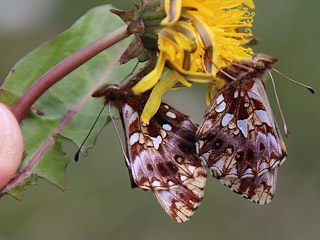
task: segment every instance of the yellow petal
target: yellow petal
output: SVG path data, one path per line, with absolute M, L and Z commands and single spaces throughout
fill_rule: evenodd
M 179 67 L 180 66 L 170 65 L 169 63 L 170 68 L 177 72 L 188 80 L 195 82 L 204 83 L 212 82 L 214 80 L 215 76 L 215 74 L 206 73 L 202 72 L 195 72 L 189 71 Z
M 185 15 L 190 18 L 193 24 L 197 30 L 205 47 L 206 57 L 205 56 L 204 61 L 206 68 L 207 72 L 216 74 L 217 70 L 216 67 L 210 61 L 216 62 L 218 57 L 217 53 L 218 53 L 214 34 L 213 33 L 209 27 L 196 13 L 190 12 L 191 13 L 186 13 Z M 207 59 L 208 56 L 211 60 L 211 61 Z
M 255 7 L 254 2 L 251 0 L 243 0 L 243 3 L 247 5 L 249 8 L 254 9 Z
M 155 86 L 159 79 L 162 74 L 165 64 L 165 59 L 163 55 L 165 54 L 161 53 L 160 53 L 156 67 L 146 76 L 137 83 L 132 89 L 133 93 L 137 95 L 144 92 L 149 90 L 153 87 Z
M 171 90 L 174 85 L 178 82 L 174 73 L 173 72 L 169 72 L 164 78 L 160 80 L 158 84 L 154 87 L 144 108 L 141 116 L 142 120 L 145 124 L 149 124 L 150 119 L 155 115 L 159 108 L 161 103 L 161 98 L 164 93 L 169 90 Z
M 186 81 L 179 73 L 175 72 L 175 75 L 178 80 L 184 85 L 187 87 L 191 87 L 192 85 L 192 84 Z
M 176 23 L 180 17 L 181 13 L 181 0 L 164 0 L 164 4 L 165 10 L 167 16 L 161 21 L 161 25 L 165 25 L 170 26 Z
M 213 92 L 215 88 L 215 85 L 213 84 L 209 84 L 207 91 L 206 97 L 206 101 L 207 105 L 210 105 L 211 100 L 213 97 Z

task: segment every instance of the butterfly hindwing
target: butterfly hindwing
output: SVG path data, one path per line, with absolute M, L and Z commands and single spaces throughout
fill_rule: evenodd
M 200 204 L 202 200 L 204 192 L 203 190 L 205 178 L 205 174 L 200 168 L 194 179 L 190 181 L 184 185 L 180 185 L 166 190 L 157 190 L 153 191 L 154 194 L 158 201 L 166 212 L 174 219 L 179 222 L 184 222 L 190 219 L 193 214 Z
M 236 178 L 230 177 L 226 177 L 219 180 L 224 184 L 236 193 L 239 194 L 255 203 L 262 205 L 267 204 L 271 201 L 274 195 L 276 189 L 277 173 L 278 167 L 277 167 L 256 177 Z

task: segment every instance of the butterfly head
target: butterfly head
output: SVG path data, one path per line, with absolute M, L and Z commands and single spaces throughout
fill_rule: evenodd
M 271 68 L 278 60 L 277 58 L 262 54 L 258 54 L 254 56 L 253 55 L 251 62 L 252 60 L 253 66 L 254 64 L 254 69 L 258 72 L 265 72 L 265 70 Z
M 263 54 L 256 54 L 258 55 L 254 55 L 251 59 L 230 62 L 230 65 L 224 68 L 219 71 L 217 76 L 229 82 L 246 79 L 253 79 L 258 78 L 262 80 L 268 69 L 273 69 L 273 65 L 277 62 L 277 59 Z
M 115 101 L 118 95 L 119 95 L 120 87 L 118 84 L 112 84 L 108 83 L 101 86 L 97 89 L 95 91 L 92 95 L 92 97 L 105 97 L 106 102 L 113 101 Z
M 238 68 L 238 78 L 239 80 L 244 79 L 253 79 L 257 78 L 261 80 L 265 79 L 264 75 L 266 74 L 268 70 L 273 69 L 273 65 L 279 60 L 277 58 L 262 54 L 258 54 L 253 56 L 251 60 L 247 61 L 241 61 L 240 64 L 235 64 Z

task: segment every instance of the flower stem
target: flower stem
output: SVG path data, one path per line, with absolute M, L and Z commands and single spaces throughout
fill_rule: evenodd
M 48 89 L 60 80 L 77 68 L 104 50 L 108 48 L 118 42 L 126 38 L 132 34 L 132 31 L 128 30 L 128 26 L 124 26 L 120 28 L 113 31 L 91 43 L 65 59 L 53 67 L 43 75 L 35 82 L 31 85 L 23 95 L 16 103 L 13 107 L 12 111 L 16 118 L 19 123 L 21 123 L 28 111 L 37 99 Z

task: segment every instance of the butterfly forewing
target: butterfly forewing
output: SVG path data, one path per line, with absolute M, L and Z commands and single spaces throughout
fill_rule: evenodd
M 206 172 L 201 162 L 196 156 L 195 141 L 195 137 L 197 126 L 185 115 L 166 104 L 162 103 L 157 113 L 150 121 L 149 125 L 144 124 L 141 119 L 142 111 L 149 94 L 147 93 L 135 97 L 131 92 L 130 84 L 125 84 L 119 88 L 115 87 L 113 94 L 106 94 L 106 102 L 110 101 L 118 108 L 124 129 L 127 151 L 126 163 L 129 170 L 132 186 L 152 191 L 159 202 L 166 212 L 174 219 L 179 222 L 187 221 L 191 217 L 203 198 L 203 193 L 206 181 Z

